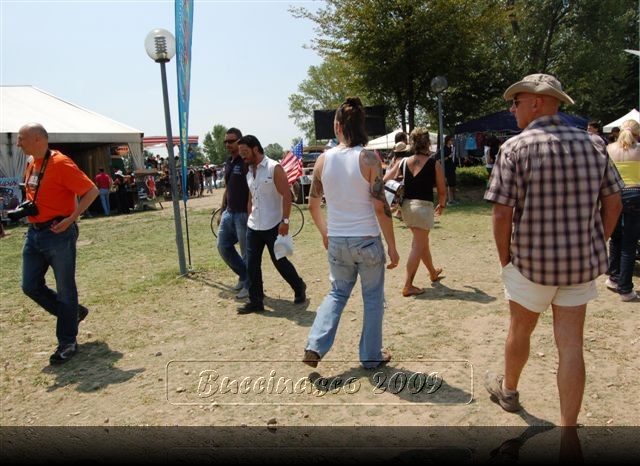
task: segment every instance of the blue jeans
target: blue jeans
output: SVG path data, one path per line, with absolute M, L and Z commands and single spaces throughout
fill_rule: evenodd
M 37 230 L 30 226 L 27 233 L 23 249 L 23 264 L 22 287 L 23 292 L 48 312 L 57 317 L 56 334 L 59 345 L 75 343 L 78 331 L 78 298 L 75 278 L 76 256 L 76 243 L 78 236 L 78 229 L 75 223 L 65 231 L 58 234 L 54 233 L 49 229 Z M 50 266 L 53 270 L 56 282 L 56 292 L 46 286 L 45 275 Z
M 627 294 L 633 291 L 633 283 L 632 281 L 635 263 L 637 243 L 640 237 L 640 198 L 633 199 L 623 199 L 624 205 L 624 209 L 618 221 L 618 223 L 610 239 L 609 264 L 608 272 L 612 281 L 617 284 L 617 291 L 622 294 Z
M 106 188 L 100 188 L 99 191 L 100 198 L 103 210 L 105 215 L 108 216 L 110 215 L 110 207 L 109 196 L 110 190 Z
M 248 214 L 245 212 L 236 213 L 225 210 L 222 215 L 217 238 L 217 247 L 220 254 L 224 261 L 247 287 L 246 250 L 246 241 Z M 241 255 L 239 255 L 235 247 L 238 242 Z
M 251 303 L 258 304 L 262 304 L 264 299 L 263 281 L 261 268 L 263 251 L 266 245 L 273 264 L 284 280 L 289 284 L 296 294 L 302 291 L 305 285 L 292 263 L 285 256 L 280 259 L 276 259 L 274 251 L 274 244 L 277 238 L 279 225 L 269 230 L 254 230 L 250 228 L 247 229 L 247 264 L 249 280 L 249 298 Z
M 329 237 L 328 254 L 330 272 L 331 290 L 317 309 L 317 314 L 309 334 L 306 349 L 316 351 L 322 358 L 330 349 L 334 340 L 341 315 L 359 275 L 361 283 L 364 306 L 363 326 L 359 346 L 359 355 L 362 365 L 366 368 L 376 367 L 382 359 L 382 323 L 384 311 L 384 292 L 385 252 L 380 236 L 376 237 Z

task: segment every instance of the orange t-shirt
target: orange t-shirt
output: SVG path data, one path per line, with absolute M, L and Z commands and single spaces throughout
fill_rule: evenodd
M 91 179 L 86 176 L 69 157 L 57 151 L 52 150 L 41 181 L 36 203 L 39 212 L 37 216 L 29 216 L 28 220 L 32 223 L 48 221 L 58 216 L 66 217 L 72 214 L 76 208 L 77 196 L 82 196 L 95 186 Z M 37 159 L 30 163 L 26 170 L 27 177 L 26 184 L 26 194 L 28 200 L 33 200 L 38 182 L 38 176 L 45 158 Z

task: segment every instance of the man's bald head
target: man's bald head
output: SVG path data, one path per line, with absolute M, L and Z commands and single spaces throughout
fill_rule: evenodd
M 31 122 L 33 123 L 28 123 L 24 125 L 20 128 L 20 132 L 24 131 L 31 135 L 37 135 L 42 138 L 48 141 L 48 133 L 44 127 L 39 123 Z
M 19 131 L 17 144 L 26 155 L 30 155 L 37 159 L 38 158 L 43 158 L 48 150 L 48 134 L 45 128 L 40 123 L 29 123 L 22 126 Z

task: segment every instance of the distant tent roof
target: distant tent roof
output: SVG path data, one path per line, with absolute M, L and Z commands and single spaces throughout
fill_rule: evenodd
M 637 109 L 632 109 L 629 113 L 608 124 L 603 127 L 603 132 L 608 133 L 612 131 L 613 127 L 621 127 L 624 121 L 632 119 L 636 121 L 640 122 L 640 113 Z
M 128 126 L 84 108 L 61 99 L 37 88 L 32 86 L 0 86 L 0 134 L 17 134 L 24 123 L 35 122 L 42 124 L 49 134 L 49 141 L 53 143 L 141 143 L 142 131 Z
M 518 127 L 514 116 L 508 111 L 502 111 L 490 114 L 477 119 L 471 120 L 455 126 L 455 134 L 492 131 L 499 132 L 508 132 L 517 133 L 522 130 Z M 558 112 L 561 119 L 571 126 L 586 130 L 588 119 L 578 116 L 570 115 L 562 112 Z
M 389 150 L 394 148 L 395 142 L 395 135 L 403 131 L 402 129 L 397 129 L 383 136 L 374 139 L 369 141 L 365 148 L 371 150 Z M 429 132 L 430 136 L 430 140 L 431 144 L 437 144 L 437 132 L 430 130 Z

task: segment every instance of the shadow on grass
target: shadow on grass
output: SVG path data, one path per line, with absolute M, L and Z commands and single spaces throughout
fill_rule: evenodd
M 309 310 L 309 299 L 300 304 L 295 304 L 291 301 L 287 300 L 265 297 L 265 307 L 268 310 L 260 315 L 272 318 L 285 318 L 290 320 L 301 326 L 310 327 L 314 321 L 316 313 Z
M 472 291 L 455 289 L 449 288 L 440 281 L 432 283 L 431 290 L 427 288 L 425 293 L 413 297 L 418 300 L 445 300 L 445 299 L 484 303 L 484 304 L 496 301 L 496 297 L 489 295 L 482 290 L 476 287 L 468 285 L 463 287 Z
M 68 362 L 60 366 L 48 366 L 42 369 L 43 373 L 57 375 L 53 385 L 47 388 L 47 392 L 51 392 L 69 385 L 77 385 L 76 390 L 80 392 L 91 392 L 105 388 L 109 385 L 126 382 L 145 370 L 143 368 L 124 371 L 115 367 L 115 363 L 123 357 L 123 353 L 111 350 L 106 342 L 99 341 L 78 345 L 78 353 Z

